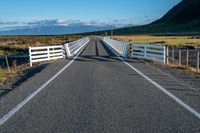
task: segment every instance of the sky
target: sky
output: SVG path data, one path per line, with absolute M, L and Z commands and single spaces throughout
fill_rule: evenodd
M 47 21 L 52 21 L 52 23 L 63 25 L 68 25 L 69 23 L 73 23 L 80 22 L 88 24 L 96 24 L 98 25 L 109 24 L 121 27 L 129 25 L 140 25 L 149 23 L 155 20 L 160 18 L 170 9 L 182 0 L 1 0 L 0 5 L 0 29 L 8 27 L 26 26 L 35 24 Z

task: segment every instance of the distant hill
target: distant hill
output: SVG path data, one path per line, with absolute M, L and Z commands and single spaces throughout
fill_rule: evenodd
M 160 19 L 150 24 L 142 26 L 136 26 L 118 29 L 114 30 L 114 35 L 125 35 L 144 34 L 155 34 L 159 35 L 163 34 L 168 35 L 195 35 L 200 34 L 200 0 L 184 0 L 182 1 L 171 9 L 171 10 Z M 100 35 L 105 33 L 106 32 L 108 32 L 110 35 L 110 31 L 104 31 L 105 32 L 100 32 L 86 33 L 87 34 L 98 34 Z

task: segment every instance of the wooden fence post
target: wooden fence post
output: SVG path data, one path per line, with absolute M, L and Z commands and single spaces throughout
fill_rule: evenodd
M 187 68 L 189 65 L 189 51 L 187 49 L 187 53 L 186 62 Z
M 6 55 L 5 54 L 5 58 L 8 71 L 11 72 L 8 60 L 8 56 Z
M 199 60 L 200 62 L 199 57 L 199 50 L 197 53 L 197 70 L 199 73 Z
M 166 54 L 167 54 L 166 59 L 166 63 L 168 66 L 169 62 L 169 49 L 166 45 Z
M 181 65 L 182 59 L 181 55 L 182 56 L 181 54 L 181 50 L 179 48 L 179 65 Z
M 174 51 L 175 53 L 174 48 L 173 46 L 172 53 L 172 60 L 174 63 Z

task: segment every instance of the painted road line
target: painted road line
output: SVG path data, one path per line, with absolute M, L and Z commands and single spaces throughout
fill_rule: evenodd
M 25 105 L 34 97 L 40 92 L 50 83 L 54 80 L 65 70 L 72 64 L 82 51 L 89 42 L 88 40 L 88 42 L 83 45 L 85 45 L 82 49 L 73 59 L 74 60 L 72 60 L 58 72 L 51 78 L 45 83 L 31 94 L 26 98 L 18 104 L 11 110 L 7 113 L 1 118 L 0 119 L 0 126 L 2 125 L 9 119 L 17 112 Z
M 113 52 L 119 59 L 133 70 L 138 73 L 138 74 L 144 78 L 159 89 L 160 90 L 172 99 L 181 106 L 195 116 L 199 119 L 200 119 L 200 113 L 198 112 L 194 109 L 185 103 L 180 99 L 174 95 L 170 92 L 168 91 L 163 87 L 154 81 L 150 78 L 134 67 L 124 60 L 122 57 L 118 56 L 118 54 L 116 54 L 116 52 L 108 45 L 110 44 L 106 45 L 111 51 L 113 51 Z M 104 43 L 106 44 L 106 42 Z
M 151 83 L 164 93 L 172 99 L 177 103 L 188 111 L 199 119 L 200 119 L 200 113 L 199 113 L 191 107 L 185 103 L 180 99 L 174 95 L 170 92 L 168 91 L 163 87 L 154 81 L 150 78 L 134 67 L 124 60 L 123 58 L 119 57 L 118 57 L 119 59 L 133 70 L 139 74 L 141 76 Z

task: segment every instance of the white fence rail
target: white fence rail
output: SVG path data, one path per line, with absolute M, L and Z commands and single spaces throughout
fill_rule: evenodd
M 89 37 L 85 37 L 85 38 L 69 43 L 68 43 L 64 45 L 67 55 L 68 58 L 70 58 L 77 54 L 84 46 L 88 44 L 89 40 Z
M 126 43 L 114 40 L 107 37 L 104 37 L 103 40 L 109 47 L 113 49 L 118 56 L 120 56 L 125 57 L 127 54 L 127 49 L 128 43 Z
M 126 57 L 129 56 L 131 58 L 135 58 L 149 60 L 156 62 L 166 63 L 166 59 L 167 55 L 166 48 L 165 46 L 159 46 L 143 44 L 131 44 L 124 42 L 117 41 L 109 38 L 108 37 L 104 37 L 103 40 L 106 44 L 116 52 L 118 56 Z
M 164 46 L 147 45 L 145 45 L 147 44 L 130 44 L 129 49 L 130 57 L 133 58 L 137 58 L 141 59 L 150 60 L 155 62 L 166 63 L 166 47 Z
M 29 47 L 29 55 L 30 61 L 30 65 L 31 67 L 33 63 L 44 61 L 48 61 L 58 59 L 65 58 L 64 52 L 63 50 L 63 46 L 61 45 L 59 46 L 53 46 L 37 47 Z
M 30 65 L 32 68 L 33 63 L 45 61 L 48 61 L 57 59 L 61 59 L 66 57 L 70 58 L 77 54 L 84 46 L 86 46 L 89 41 L 89 39 L 90 38 L 86 37 L 70 43 L 64 44 L 64 47 L 63 45 L 55 46 L 36 47 L 29 47 L 29 51 Z

